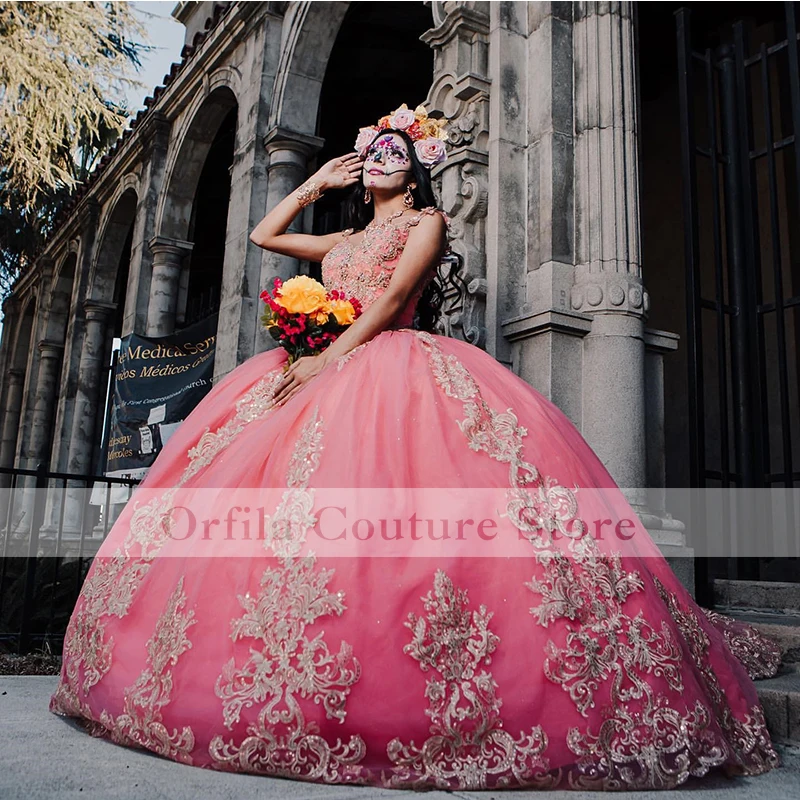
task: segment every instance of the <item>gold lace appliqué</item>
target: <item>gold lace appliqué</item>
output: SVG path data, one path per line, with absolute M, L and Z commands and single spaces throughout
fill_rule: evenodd
M 429 704 L 426 714 L 431 718 L 431 735 L 419 748 L 412 742 L 406 745 L 396 738 L 388 744 L 387 753 L 395 768 L 382 781 L 389 787 L 421 788 L 431 786 L 447 789 L 473 790 L 507 786 L 536 786 L 543 789 L 555 783 L 543 754 L 547 746 L 547 738 L 540 725 L 515 739 L 505 730 L 499 710 L 502 704 L 496 693 L 497 685 L 491 674 L 481 667 L 490 664 L 500 638 L 489 630 L 491 615 L 483 605 L 476 611 L 470 611 L 466 591 L 455 588 L 444 571 L 437 570 L 434 579 L 434 589 L 422 598 L 427 617 L 418 617 L 411 612 L 405 625 L 413 631 L 413 639 L 403 650 L 418 661 L 422 670 L 436 673 L 427 682 L 425 695 Z
M 196 623 L 193 610 L 183 611 L 187 601 L 184 589 L 184 578 L 181 577 L 156 625 L 154 635 L 147 643 L 148 661 L 149 667 L 144 670 L 133 686 L 125 690 L 124 711 L 115 718 L 106 710 L 101 713 L 99 722 L 110 732 L 112 740 L 122 744 L 142 747 L 181 762 L 192 764 L 191 753 L 195 745 L 195 737 L 190 727 L 186 726 L 180 731 L 169 732 L 162 722 L 161 709 L 170 702 L 173 683 L 172 670 L 181 655 L 192 646 L 187 635 L 188 628 Z
M 700 608 L 712 624 L 721 631 L 731 651 L 743 665 L 752 680 L 768 678 L 776 675 L 781 663 L 782 655 L 780 646 L 752 626 L 733 619 L 710 609 Z
M 523 459 L 522 441 L 527 432 L 510 408 L 501 413 L 489 407 L 468 370 L 452 355 L 444 355 L 433 334 L 416 332 L 441 391 L 462 403 L 464 418 L 458 422 L 470 448 L 509 465 L 509 491 L 506 515 L 532 545 L 542 575 L 526 584 L 542 601 L 530 611 L 539 624 L 547 628 L 556 620 L 564 620 L 565 642 L 560 647 L 552 639 L 547 642 L 543 670 L 548 679 L 564 688 L 583 717 L 598 703 L 602 687 L 604 700 L 600 710 L 604 720 L 597 734 L 570 729 L 566 744 L 580 759 L 566 777 L 573 788 L 618 789 L 674 786 L 728 760 L 730 754 L 724 738 L 715 731 L 711 711 L 700 703 L 683 711 L 669 707 L 668 698 L 654 690 L 655 678 L 680 695 L 683 691 L 680 650 L 666 619 L 657 630 L 639 613 L 633 618 L 623 610 L 628 597 L 645 589 L 641 574 L 624 570 L 619 553 L 603 554 L 578 517 L 576 492 L 539 473 L 537 468 Z M 754 774 L 762 771 L 760 751 L 769 759 L 770 746 L 760 709 L 742 723 L 753 746 L 748 751 L 748 767 Z M 560 534 L 566 546 L 554 546 L 554 533 Z
M 378 226 L 372 230 L 366 229 L 362 240 L 354 244 L 348 234 L 327 253 L 321 264 L 323 282 L 327 288 L 344 291 L 348 296 L 357 298 L 365 310 L 388 287 L 398 260 L 406 245 L 410 228 L 418 224 L 425 217 L 438 212 L 434 207 L 427 207 L 415 215 L 403 218 L 396 224 L 390 223 Z
M 683 635 L 693 661 L 704 681 L 707 694 L 714 706 L 715 718 L 727 735 L 727 739 L 740 765 L 739 774 L 758 774 L 778 765 L 779 760 L 768 733 L 762 708 L 756 704 L 743 720 L 737 719 L 733 714 L 724 691 L 710 662 L 709 655 L 710 640 L 693 611 L 679 601 L 677 595 L 666 588 L 658 578 L 654 577 L 655 586 Z
M 242 709 L 262 705 L 256 720 L 247 726 L 247 735 L 237 744 L 218 735 L 210 742 L 209 753 L 220 768 L 328 782 L 359 782 L 365 747 L 360 735 L 331 744 L 319 734 L 317 723 L 307 721 L 299 701 L 303 698 L 323 707 L 327 717 L 344 723 L 346 698 L 360 676 L 360 667 L 349 644 L 342 642 L 337 653 L 331 653 L 321 633 L 310 640 L 306 633 L 307 626 L 326 616 L 340 616 L 345 610 L 344 593 L 327 590 L 334 570 L 315 570 L 315 555 L 297 556 L 315 522 L 313 492 L 307 485 L 320 460 L 323 427 L 316 410 L 300 434 L 288 466 L 287 488 L 270 522 L 265 547 L 278 557 L 279 568 L 267 568 L 261 576 L 258 596 L 238 596 L 245 613 L 232 621 L 231 640 L 253 639 L 248 660 L 239 668 L 234 658 L 225 664 L 214 688 L 223 705 L 223 722 L 229 730 L 240 720 Z
M 77 696 L 78 691 L 86 694 L 110 670 L 114 643 L 113 638 L 106 638 L 104 617 L 113 616 L 121 618 L 127 614 L 138 589 L 162 546 L 169 537 L 169 521 L 176 492 L 236 438 L 249 423 L 260 418 L 270 409 L 273 392 L 284 375 L 281 367 L 270 372 L 237 401 L 235 414 L 215 432 L 205 431 L 195 447 L 188 451 L 189 462 L 175 486 L 141 506 L 135 505 L 125 540 L 112 556 L 96 560 L 91 574 L 84 583 L 64 643 L 65 674 L 69 685 L 55 695 L 72 698 L 72 702 L 64 702 L 63 711 L 68 714 L 68 708 L 83 707 Z

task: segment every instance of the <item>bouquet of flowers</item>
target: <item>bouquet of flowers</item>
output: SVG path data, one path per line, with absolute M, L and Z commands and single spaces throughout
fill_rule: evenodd
M 343 292 L 332 290 L 328 291 L 321 283 L 307 276 L 299 275 L 284 282 L 279 278 L 275 279 L 273 292 L 263 291 L 260 296 L 267 306 L 260 320 L 269 332 L 288 352 L 289 364 L 303 356 L 316 354 L 322 351 L 342 333 L 362 312 L 358 299 L 346 297 Z

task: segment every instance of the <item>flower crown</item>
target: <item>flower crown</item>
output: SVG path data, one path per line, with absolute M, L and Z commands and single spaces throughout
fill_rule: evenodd
M 361 128 L 354 146 L 359 155 L 363 157 L 374 138 L 383 130 L 392 129 L 403 131 L 413 142 L 416 154 L 422 164 L 429 168 L 447 159 L 444 143 L 447 139 L 447 133 L 444 129 L 447 120 L 430 118 L 425 108 L 421 104 L 411 111 L 405 103 L 388 115 L 381 117 L 376 125 Z

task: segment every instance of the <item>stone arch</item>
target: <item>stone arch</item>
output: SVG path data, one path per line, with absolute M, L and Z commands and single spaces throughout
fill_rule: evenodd
M 323 144 L 317 155 L 317 164 L 352 150 L 359 127 L 373 124 L 382 116 L 405 102 L 412 108 L 425 101 L 434 80 L 434 52 L 421 38 L 430 30 L 433 20 L 431 9 L 421 2 L 402 4 L 402 15 L 398 14 L 398 3 L 378 1 L 352 4 L 340 23 L 328 56 L 315 113 L 316 121 L 315 133 Z M 331 193 L 313 205 L 314 233 L 323 234 L 346 227 L 342 214 L 341 196 Z
M 77 339 L 77 352 L 82 328 L 82 312 L 79 295 L 84 285 L 78 264 L 80 244 L 76 238 L 69 242 L 65 253 L 59 258 L 50 283 L 44 340 L 62 346 L 60 370 L 55 386 L 54 405 L 54 423 L 50 459 L 51 468 L 57 470 L 60 466 L 59 462 L 64 415 L 71 410 L 74 396 L 77 366 L 73 364 Z
M 160 195 L 156 211 L 156 235 L 182 241 L 188 241 L 190 220 L 197 187 L 206 158 L 216 135 L 225 119 L 232 110 L 240 108 L 237 91 L 239 80 L 233 80 L 233 76 L 238 76 L 238 72 L 231 68 L 218 70 L 204 82 L 204 90 L 186 113 L 186 122 L 170 150 L 165 169 L 164 190 Z
M 316 134 L 318 106 L 329 58 L 343 21 L 351 2 L 319 3 L 306 1 L 292 4 L 285 17 L 283 25 L 282 47 L 274 84 L 269 129 L 281 128 L 294 132 L 312 136 Z M 297 98 L 304 98 L 304 102 L 297 102 Z
M 101 243 L 105 242 L 107 234 L 112 227 L 119 224 L 121 216 L 130 214 L 130 206 L 131 194 L 137 205 L 140 194 L 140 175 L 136 173 L 128 173 L 119 181 L 111 198 L 104 206 L 103 212 L 98 222 L 96 240 Z M 90 280 L 92 284 L 97 267 L 101 250 L 98 248 L 92 263 Z M 135 217 L 136 205 L 130 216 L 132 222 Z
M 73 296 L 77 265 L 77 248 L 71 247 L 68 251 L 59 261 L 52 274 L 47 298 L 46 321 L 44 328 L 44 340 L 63 344 L 65 340 L 69 319 L 72 312 Z
M 163 191 L 158 200 L 156 235 L 148 244 L 153 255 L 151 294 L 147 315 L 147 334 L 156 336 L 165 335 L 215 313 L 220 307 L 225 248 L 228 240 L 227 221 L 230 198 L 231 171 L 242 126 L 238 114 L 247 112 L 238 102 L 237 93 L 241 80 L 237 69 L 230 67 L 218 70 L 204 81 L 204 91 L 189 111 L 168 156 Z
M 102 220 L 98 230 L 97 245 L 90 272 L 87 296 L 93 301 L 111 304 L 118 303 L 117 314 L 122 315 L 125 296 L 123 285 L 121 297 L 119 284 L 121 276 L 126 284 L 126 279 L 138 198 L 137 191 L 138 183 L 135 179 L 126 181 L 126 185 L 119 187 L 114 199 L 108 206 L 109 210 Z
M 113 369 L 114 339 L 121 336 L 126 303 L 135 303 L 135 297 L 128 297 L 128 283 L 138 202 L 139 181 L 135 174 L 129 174 L 121 181 L 100 222 L 85 295 L 78 309 L 83 321 L 80 345 L 76 350 L 77 365 L 74 376 L 76 382 L 75 397 L 70 399 L 72 406 L 64 409 L 64 434 L 69 429 L 69 453 L 73 454 L 75 437 L 89 430 L 89 439 L 100 441 L 102 434 L 103 412 L 108 399 L 109 371 Z M 79 471 L 87 471 L 93 468 L 92 461 L 81 461 Z M 94 421 L 94 435 L 92 429 L 90 419 Z
M 32 346 L 32 337 L 34 333 L 34 327 L 36 304 L 36 296 L 32 293 L 26 299 L 19 315 L 11 351 L 12 355 L 9 367 L 14 368 L 25 369 L 28 361 L 28 354 Z

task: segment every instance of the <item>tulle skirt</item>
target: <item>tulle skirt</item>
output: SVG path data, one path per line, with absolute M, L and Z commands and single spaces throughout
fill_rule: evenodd
M 458 340 L 405 329 L 386 331 L 329 366 L 282 407 L 270 403 L 287 358 L 281 349 L 258 354 L 223 378 L 177 429 L 115 523 L 89 571 L 65 635 L 63 671 L 50 710 L 82 720 L 91 733 L 195 766 L 324 782 L 455 789 L 500 788 L 669 788 L 717 767 L 730 774 L 756 775 L 778 764 L 750 675 L 775 668 L 776 650 L 749 628 L 703 612 L 680 584 L 597 456 L 561 410 L 487 354 Z

